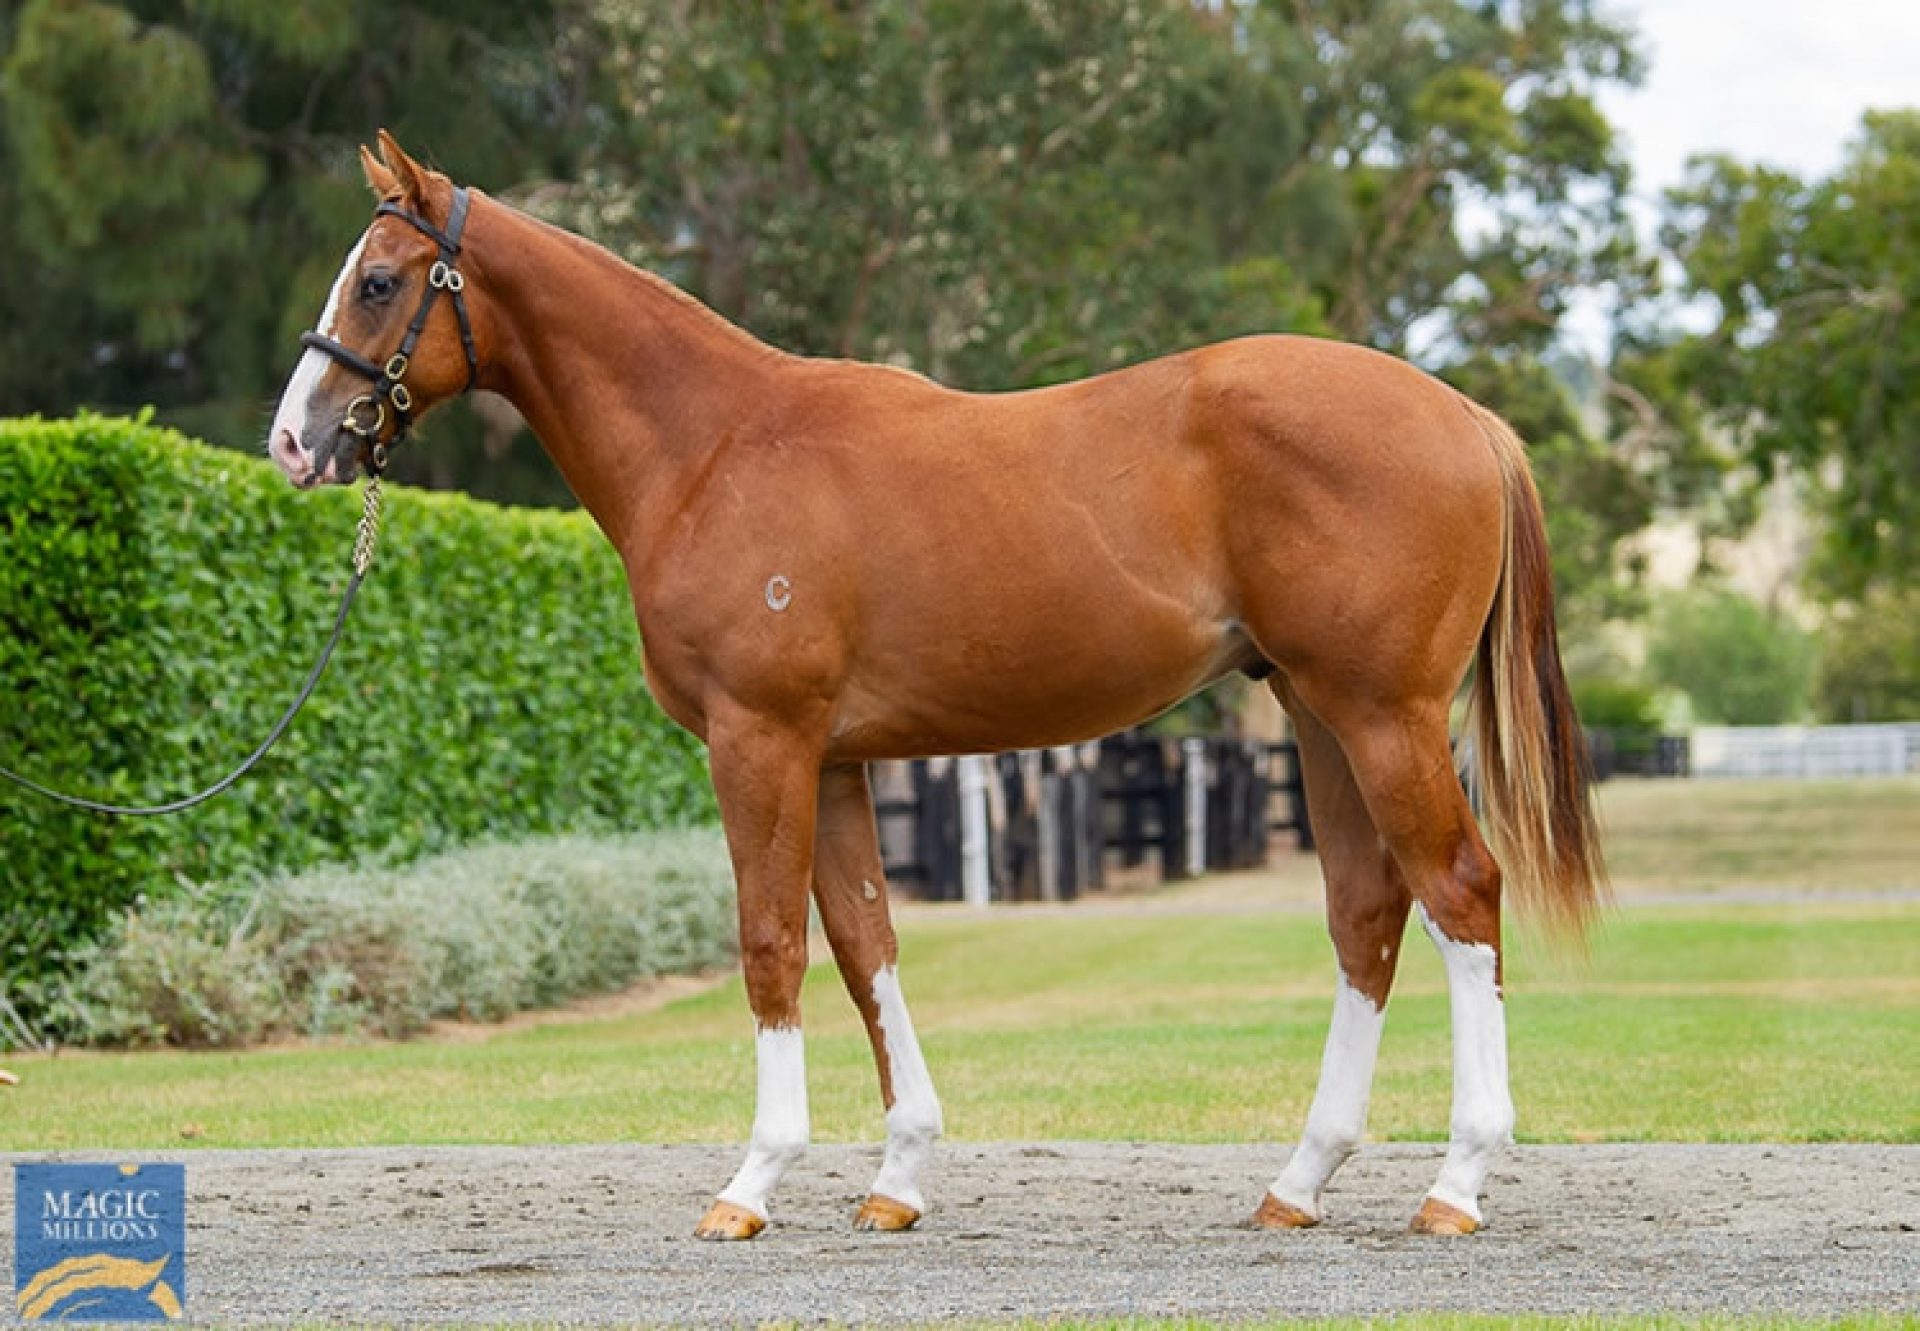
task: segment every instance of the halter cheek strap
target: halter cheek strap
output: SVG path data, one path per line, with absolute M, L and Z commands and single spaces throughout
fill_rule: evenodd
M 315 458 L 316 474 L 324 474 L 331 466 L 345 434 L 355 435 L 365 444 L 364 465 L 376 476 L 386 468 L 389 450 L 400 443 L 411 429 L 413 400 L 404 379 L 434 304 L 442 291 L 448 292 L 455 313 L 468 371 L 465 393 L 477 382 L 478 364 L 470 319 L 464 299 L 464 278 L 456 265 L 470 205 L 468 189 L 456 186 L 445 231 L 389 200 L 378 205 L 376 216 L 395 216 L 434 241 L 439 253 L 429 273 L 426 290 L 397 350 L 381 366 L 315 330 L 301 334 L 302 345 L 321 352 L 349 370 L 373 382 L 373 389 L 349 402 L 338 429 Z M 394 429 L 384 441 L 380 438 L 391 413 Z

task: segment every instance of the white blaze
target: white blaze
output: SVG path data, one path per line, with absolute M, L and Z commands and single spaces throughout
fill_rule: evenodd
M 269 435 L 270 443 L 284 431 L 304 447 L 305 431 L 311 398 L 330 361 L 324 354 L 306 347 L 281 397 Z M 334 337 L 340 305 L 360 261 L 367 236 L 364 232 L 349 253 L 337 277 L 315 328 L 323 336 Z
M 871 1191 L 924 1213 L 925 1205 L 918 1178 L 932 1152 L 933 1143 L 943 1132 L 942 1111 L 910 1019 L 894 967 L 889 964 L 874 974 L 871 987 L 883 1035 L 894 1102 L 887 1114 L 888 1138 L 883 1164 Z
M 1385 1013 L 1341 975 L 1316 1091 L 1301 1141 L 1271 1191 L 1275 1198 L 1314 1218 L 1321 1218 L 1320 1195 L 1328 1180 L 1362 1141 Z
M 756 1034 L 757 1102 L 748 1156 L 736 1175 L 719 1197 L 767 1219 L 769 1196 L 789 1165 L 804 1151 L 810 1137 L 803 1034 L 798 1027 L 761 1028 Z
M 1477 1201 L 1487 1173 L 1499 1152 L 1510 1140 L 1515 1117 L 1509 1087 L 1503 1002 L 1496 978 L 1497 955 L 1492 945 L 1460 942 L 1447 938 L 1421 906 L 1416 905 L 1425 929 L 1441 955 L 1448 975 L 1453 1043 L 1454 1080 L 1449 1152 L 1430 1195 L 1479 1221 L 1483 1218 Z

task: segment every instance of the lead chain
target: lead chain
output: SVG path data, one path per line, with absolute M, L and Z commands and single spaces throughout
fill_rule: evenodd
M 363 509 L 353 554 L 353 566 L 356 573 L 363 578 L 371 567 L 378 535 L 381 513 L 381 481 L 377 474 L 369 479 L 363 495 Z

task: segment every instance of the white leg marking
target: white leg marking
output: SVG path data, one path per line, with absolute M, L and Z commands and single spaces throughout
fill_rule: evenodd
M 1379 1045 L 1384 1024 L 1384 1011 L 1350 985 L 1343 973 L 1338 988 L 1317 1087 L 1301 1141 L 1271 1191 L 1276 1198 L 1316 1219 L 1321 1218 L 1320 1193 L 1331 1176 L 1359 1145 L 1363 1134 Z
M 1449 1151 L 1437 1181 L 1429 1195 L 1481 1221 L 1479 1197 L 1487 1173 L 1501 1149 L 1510 1141 L 1515 1118 L 1509 1087 L 1503 1000 L 1496 979 L 1496 951 L 1485 943 L 1461 943 L 1447 937 L 1416 902 L 1423 926 L 1442 956 L 1448 976 L 1453 1040 L 1454 1082 Z
M 757 1103 L 749 1150 L 745 1161 L 728 1187 L 719 1194 L 720 1199 L 742 1207 L 766 1220 L 768 1199 L 787 1167 L 804 1151 L 810 1137 L 803 1036 L 798 1026 L 758 1030 L 756 1037 Z
M 321 352 L 309 348 L 304 350 L 281 397 L 269 435 L 270 446 L 284 434 L 298 443 L 303 441 L 312 395 L 330 362 Z M 323 336 L 334 337 L 340 305 L 347 287 L 358 267 L 367 237 L 364 233 L 346 257 L 315 328 Z
M 875 974 L 871 990 L 878 1007 L 894 1100 L 887 1114 L 888 1138 L 883 1164 L 871 1191 L 924 1213 L 926 1205 L 918 1183 L 920 1172 L 931 1155 L 934 1141 L 943 1131 L 941 1108 L 907 1010 L 895 968 L 889 964 Z

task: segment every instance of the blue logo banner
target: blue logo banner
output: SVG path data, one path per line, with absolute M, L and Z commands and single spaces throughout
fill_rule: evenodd
M 154 1321 L 182 1319 L 186 1304 L 185 1171 L 183 1164 L 140 1165 L 23 1163 L 15 1165 L 16 1312 L 23 1320 Z

